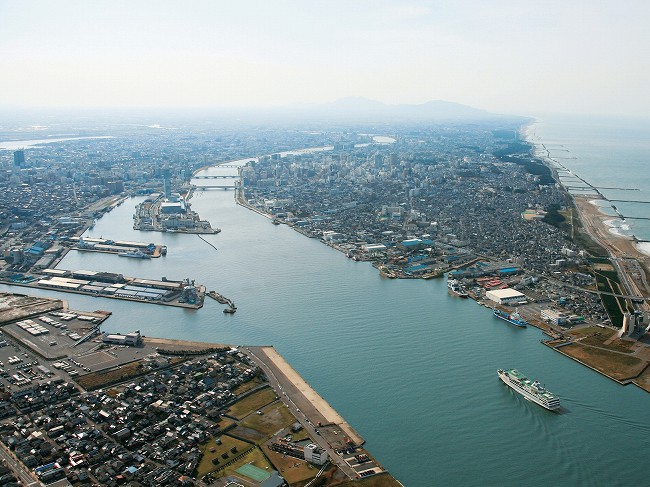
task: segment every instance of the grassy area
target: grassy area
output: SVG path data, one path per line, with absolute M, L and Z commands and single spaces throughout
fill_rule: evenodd
M 235 462 L 225 468 L 216 470 L 218 471 L 213 471 L 210 476 L 215 479 L 232 475 L 237 475 L 236 470 L 246 464 L 251 464 L 265 471 L 270 471 L 274 469 L 273 465 L 268 460 L 260 449 L 256 447 L 251 448 L 251 449 Z M 225 460 L 226 463 L 229 460 Z
M 236 387 L 232 392 L 238 396 L 252 389 L 265 383 L 260 377 L 254 377 L 253 379 Z
M 251 415 L 239 424 L 244 427 L 255 430 L 263 436 L 265 441 L 271 437 L 276 432 L 283 428 L 288 427 L 297 421 L 284 404 L 279 401 L 263 409 L 263 415 Z
M 575 339 L 584 337 L 603 331 L 600 327 L 594 326 L 589 326 L 587 327 L 583 327 L 572 329 L 568 332 Z
M 238 419 L 242 419 L 249 414 L 258 410 L 278 398 L 274 390 L 269 387 L 267 387 L 248 396 L 238 401 L 229 408 L 228 414 Z
M 318 473 L 319 468 L 312 465 L 304 460 L 297 459 L 277 452 L 272 451 L 264 446 L 264 451 L 269 459 L 273 464 L 283 478 L 291 485 L 295 485 L 299 483 L 304 483 L 314 477 Z
M 384 473 L 382 474 L 376 475 L 362 479 L 357 480 L 344 483 L 339 485 L 339 487 L 401 487 L 403 486 L 388 473 Z
M 248 450 L 254 448 L 254 445 L 242 441 L 225 435 L 220 437 L 221 445 L 218 445 L 214 439 L 200 446 L 203 455 L 197 469 L 197 478 L 201 478 L 208 473 L 218 469 L 220 465 L 227 463 L 231 459 Z M 213 459 L 218 459 L 220 464 L 213 464 Z M 228 458 L 222 458 L 222 454 L 227 454 Z M 233 448 L 238 449 L 234 454 L 231 450 Z
M 574 343 L 563 347 L 560 350 L 564 353 L 584 363 L 609 376 L 619 380 L 625 379 L 637 375 L 647 363 L 635 357 L 614 352 L 599 349 Z
M 223 476 L 234 474 L 237 469 L 245 464 L 251 463 L 258 468 L 265 470 L 273 470 L 274 468 L 272 464 L 268 460 L 262 451 L 256 446 L 250 453 L 222 471 L 218 472 Z
M 606 265 L 612 266 L 608 259 L 592 259 L 592 263 L 602 270 L 594 271 L 598 290 L 606 292 L 612 292 L 618 294 L 624 294 L 621 289 L 618 274 L 611 266 L 611 270 L 605 270 Z M 622 310 L 626 310 L 627 305 L 624 299 L 620 299 L 616 297 L 608 295 L 601 295 L 601 299 L 612 324 L 618 327 L 622 326 L 623 318 Z
M 597 332 L 593 335 L 587 337 L 580 341 L 583 345 L 588 345 L 606 348 L 610 350 L 625 353 L 633 353 L 632 349 L 633 343 L 629 341 L 622 341 L 617 338 L 607 345 L 605 344 L 612 336 L 616 335 L 616 332 L 612 330 L 602 330 L 604 333 Z
M 90 390 L 98 389 L 113 384 L 125 381 L 138 376 L 149 374 L 151 370 L 143 370 L 140 366 L 143 361 L 140 360 L 128 363 L 107 371 L 103 371 L 93 372 L 79 377 L 74 381 L 85 389 Z M 175 365 L 186 360 L 186 358 L 176 357 L 171 359 L 171 365 Z

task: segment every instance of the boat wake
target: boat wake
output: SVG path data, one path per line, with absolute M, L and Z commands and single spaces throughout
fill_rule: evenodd
M 610 421 L 612 425 L 624 425 L 631 426 L 638 432 L 643 432 L 650 433 L 650 424 L 646 421 L 636 420 L 611 411 L 602 409 L 589 404 L 563 397 L 562 400 L 564 405 L 568 404 L 573 405 L 576 410 L 580 409 L 591 412 L 596 416 L 606 418 Z M 602 424 L 602 422 L 594 420 L 594 423 Z M 588 415 L 580 415 L 584 418 L 588 418 Z

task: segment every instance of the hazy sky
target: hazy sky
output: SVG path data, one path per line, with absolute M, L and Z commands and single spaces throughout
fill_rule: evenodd
M 402 0 L 223 0 L 200 1 L 0 0 L 0 105 L 133 106 L 280 105 L 291 103 L 322 103 L 348 96 L 363 96 L 387 103 L 421 103 L 439 98 L 493 111 L 528 115 L 543 112 L 609 113 L 637 115 L 650 115 L 650 2 L 633 0 L 474 0 L 416 1 Z

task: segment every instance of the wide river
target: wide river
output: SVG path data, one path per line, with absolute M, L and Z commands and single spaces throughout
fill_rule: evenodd
M 220 304 L 207 298 L 202 310 L 190 310 L 35 290 L 33 294 L 54 296 L 69 300 L 71 307 L 83 310 L 108 309 L 114 313 L 104 327 L 108 331 L 128 332 L 139 328 L 145 335 L 232 344 L 274 345 L 296 370 L 358 430 L 377 459 L 407 486 L 468 485 L 520 486 L 525 485 L 649 485 L 642 461 L 650 434 L 649 395 L 634 386 L 622 387 L 539 343 L 544 336 L 535 328 L 519 329 L 493 318 L 489 310 L 447 294 L 444 280 L 384 280 L 369 263 L 358 263 L 320 243 L 235 204 L 232 191 L 208 190 L 194 193 L 193 208 L 223 232 L 208 237 L 218 251 L 193 235 L 146 233 L 132 230 L 132 216 L 137 198 L 130 199 L 99 220 L 89 235 L 124 240 L 151 241 L 169 246 L 168 256 L 149 260 L 127 259 L 105 254 L 70 252 L 59 268 L 105 270 L 141 277 L 179 279 L 188 277 L 233 299 L 239 308 L 235 315 L 224 315 Z M 561 397 L 564 410 L 561 414 L 551 413 L 517 395 L 498 380 L 496 369 L 514 367 L 540 380 Z M 21 292 L 25 289 L 0 286 L 1 290 Z

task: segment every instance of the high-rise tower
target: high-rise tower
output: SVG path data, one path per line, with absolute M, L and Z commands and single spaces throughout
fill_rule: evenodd
M 25 155 L 24 150 L 20 150 L 14 151 L 13 155 L 14 165 L 15 166 L 23 166 L 25 162 Z
M 163 168 L 162 170 L 163 182 L 164 194 L 166 198 L 170 198 L 171 196 L 171 172 L 170 168 Z

